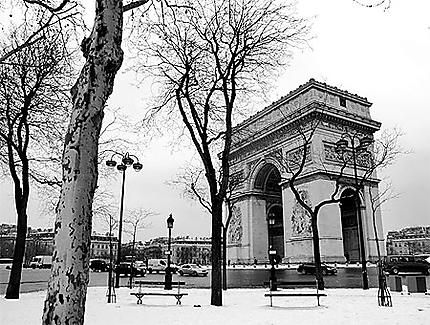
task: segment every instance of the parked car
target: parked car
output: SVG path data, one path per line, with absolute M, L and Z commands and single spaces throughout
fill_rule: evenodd
M 314 263 L 303 263 L 298 266 L 297 270 L 299 273 L 306 274 L 315 274 L 316 270 L 316 267 Z M 325 275 L 336 275 L 337 273 L 337 268 L 333 266 L 328 265 L 324 263 L 321 264 L 322 270 L 322 274 Z
M 148 262 L 147 269 L 150 274 L 153 272 L 158 273 L 161 271 L 164 272 L 167 266 L 167 260 L 165 259 L 149 259 Z M 175 264 L 174 263 L 170 263 L 170 267 L 173 273 L 176 273 L 178 270 L 178 266 Z
M 34 268 L 32 269 L 39 268 L 51 268 L 52 264 L 52 256 L 50 255 L 41 255 L 33 257 L 29 265 L 29 267 Z
M 93 259 L 91 260 L 90 261 L 90 270 L 96 272 L 104 272 L 109 270 L 109 266 L 105 260 L 99 259 Z
M 147 271 L 146 263 L 143 261 L 136 261 L 135 260 L 134 265 L 138 271 L 141 275 L 146 275 Z
M 430 257 L 426 258 L 410 255 L 394 255 L 392 256 L 388 256 L 384 265 L 384 271 L 393 274 L 397 274 L 400 272 L 418 272 L 426 275 L 430 275 Z
M 133 275 L 136 276 L 145 276 L 146 272 L 146 268 L 135 264 L 136 263 L 133 263 L 133 267 L 131 268 L 131 262 L 122 262 L 115 268 L 115 272 L 117 272 L 121 275 L 122 274 L 126 275 L 130 275 L 132 269 Z
M 195 264 L 185 264 L 179 267 L 178 273 L 182 276 L 184 275 L 199 276 L 206 276 L 208 275 L 208 271 L 200 266 Z

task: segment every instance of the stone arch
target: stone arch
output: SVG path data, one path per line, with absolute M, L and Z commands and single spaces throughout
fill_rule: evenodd
M 277 163 L 271 160 L 262 160 L 260 164 L 258 164 L 254 170 L 251 184 L 253 192 L 258 193 L 259 198 L 264 201 L 264 209 L 265 213 L 261 213 L 255 216 L 255 218 L 263 219 L 266 224 L 269 212 L 273 212 L 275 215 L 275 224 L 270 227 L 267 223 L 267 236 L 268 244 L 273 246 L 276 251 L 277 259 L 279 262 L 284 256 L 284 221 L 282 203 L 281 174 Z
M 271 174 L 275 173 L 279 180 L 280 183 L 281 179 L 281 175 L 280 173 L 281 167 L 277 161 L 273 159 L 269 158 L 270 159 L 263 159 L 258 162 L 251 173 L 251 177 L 250 188 L 252 190 L 259 190 L 263 191 L 267 181 Z

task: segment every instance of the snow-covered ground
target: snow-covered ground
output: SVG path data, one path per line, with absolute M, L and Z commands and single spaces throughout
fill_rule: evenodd
M 181 324 L 188 325 L 199 324 L 210 325 L 245 324 L 249 325 L 280 324 L 323 324 L 327 325 L 338 324 L 348 325 L 363 324 L 405 324 L 409 325 L 430 324 L 430 296 L 419 293 L 404 296 L 396 292 L 392 293 L 393 308 L 378 307 L 376 298 L 377 290 L 373 289 L 366 291 L 359 289 L 329 289 L 325 290 L 328 296 L 321 298 L 321 307 L 316 306 L 316 297 L 288 297 L 274 298 L 274 307 L 269 307 L 269 299 L 263 295 L 267 291 L 263 289 L 231 289 L 224 293 L 224 306 L 220 307 L 210 306 L 210 289 L 184 289 L 189 295 L 183 297 L 181 306 L 175 305 L 175 297 L 145 297 L 142 305 L 137 305 L 135 297 L 130 295 L 131 290 L 127 288 L 117 289 L 117 304 L 106 304 L 106 288 L 92 287 L 88 291 L 85 324 L 145 325 Z M 45 292 L 34 292 L 26 294 L 22 294 L 20 299 L 15 301 L 0 299 L 0 325 L 41 324 L 41 315 Z

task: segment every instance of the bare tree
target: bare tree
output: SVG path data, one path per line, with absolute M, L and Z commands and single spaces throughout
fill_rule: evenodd
M 45 172 L 49 165 L 58 164 L 58 157 L 56 153 L 65 126 L 65 122 L 69 114 L 68 91 L 72 71 L 68 63 L 70 54 L 64 44 L 66 35 L 57 26 L 53 26 L 49 29 L 44 30 L 44 38 L 9 55 L 7 64 L 0 64 L 0 164 L 7 167 L 8 174 L 12 178 L 14 186 L 15 207 L 17 214 L 17 233 L 14 252 L 14 259 L 6 293 L 6 299 L 18 299 L 27 228 L 27 206 L 30 193 L 30 182 L 34 181 L 40 184 L 48 184 L 56 180 L 47 177 Z M 28 36 L 28 28 L 25 24 L 23 27 L 15 29 L 9 34 L 9 43 L 16 44 Z
M 199 202 L 204 211 L 211 215 L 212 208 L 209 196 L 209 192 L 207 184 L 204 180 L 204 169 L 193 163 L 188 163 L 186 167 L 182 169 L 174 180 L 167 183 L 179 187 L 185 197 L 192 200 Z M 240 189 L 244 182 L 248 180 L 249 176 L 246 176 L 241 173 L 235 173 L 233 171 L 229 178 L 228 188 L 224 202 L 225 208 L 225 212 L 224 217 L 221 223 L 222 233 L 222 286 L 223 290 L 227 290 L 227 253 L 228 231 L 231 219 L 232 219 L 235 205 L 238 201 L 238 197 L 241 193 Z
M 130 279 L 129 284 L 132 289 L 133 270 L 133 266 L 135 255 L 135 251 L 136 235 L 139 230 L 147 228 L 149 225 L 148 218 L 159 214 L 152 211 L 143 209 L 144 208 L 139 208 L 131 210 L 127 213 L 128 215 L 124 221 L 130 227 L 125 231 L 132 235 L 132 247 L 131 251 L 132 257 L 130 272 Z
M 300 190 L 297 185 L 301 175 L 305 173 L 308 160 L 309 162 L 310 149 L 314 135 L 320 122 L 319 118 L 296 126 L 299 137 L 298 139 L 299 143 L 292 154 L 283 155 L 282 152 L 277 155 L 277 158 L 284 170 L 288 174 L 287 183 L 296 200 L 305 211 L 309 217 L 311 222 L 314 261 L 316 268 L 316 277 L 320 291 L 324 289 L 324 282 L 322 274 L 320 249 L 318 225 L 318 215 L 321 208 L 325 205 L 340 202 L 340 199 L 336 197 L 338 193 L 340 184 L 337 181 L 335 187 L 328 199 L 321 202 L 313 207 Z M 343 174 L 346 164 L 343 164 L 340 170 L 338 180 Z
M 81 17 L 78 13 L 80 8 L 79 4 L 73 0 L 65 0 L 55 7 L 49 7 L 49 1 L 25 0 L 10 0 L 8 5 L 6 0 L 1 5 L 21 8 L 24 13 L 24 26 L 28 32 L 22 38 L 14 40 L 16 42 L 4 44 L 0 53 L 0 65 L 5 64 L 14 64 L 10 59 L 21 51 L 29 47 L 33 46 L 42 41 L 46 41 L 49 36 L 45 32 L 60 25 L 66 25 L 66 20 L 69 24 L 73 24 L 75 28 L 82 25 Z M 30 4 L 41 3 L 42 9 L 35 12 L 27 10 Z M 11 13 L 9 18 L 13 27 L 18 20 Z
M 114 230 L 118 228 L 119 223 L 117 219 L 115 219 L 118 210 L 117 206 L 112 204 L 112 196 L 110 192 L 100 190 L 100 188 L 97 189 L 94 196 L 93 207 L 93 214 L 96 220 L 100 221 L 108 229 L 109 243 L 109 258 L 108 281 L 108 291 L 107 295 L 108 299 L 108 303 L 115 302 L 114 286 L 113 269 L 113 261 L 114 257 L 113 240 L 114 235 L 113 234 Z
M 237 106 L 237 98 L 260 88 L 273 72 L 285 64 L 291 53 L 291 49 L 304 43 L 308 30 L 307 21 L 296 16 L 294 12 L 294 6 L 288 2 L 255 0 L 245 1 L 237 0 L 215 1 L 205 0 L 198 3 L 187 1 L 192 9 L 184 7 L 165 12 L 159 22 L 149 26 L 154 36 L 146 39 L 140 44 L 142 51 L 148 58 L 140 67 L 154 73 L 162 86 L 160 104 L 152 113 L 158 114 L 162 108 L 170 115 L 178 113 L 203 165 L 209 190 L 212 239 L 211 305 L 222 305 L 221 272 L 221 245 L 223 205 L 227 192 L 230 173 L 228 160 L 231 148 L 232 126 Z
M 95 2 L 95 16 L 93 28 L 89 36 L 82 41 L 81 48 L 85 63 L 71 91 L 72 99 L 72 113 L 65 139 L 62 161 L 63 172 L 61 193 L 56 213 L 53 263 L 43 315 L 43 324 L 83 324 L 88 280 L 88 272 L 93 198 L 98 176 L 97 160 L 98 156 L 98 142 L 102 126 L 103 110 L 112 91 L 116 74 L 122 65 L 123 53 L 121 47 L 123 31 L 123 16 L 124 12 L 145 4 L 148 0 L 131 2 L 123 6 L 122 0 L 101 0 Z M 66 6 L 71 2 L 64 0 L 55 5 L 55 1 L 25 0 L 31 5 L 37 5 L 53 12 L 60 6 Z
M 310 219 L 312 232 L 313 252 L 316 269 L 316 277 L 319 289 L 324 289 L 324 283 L 321 265 L 321 258 L 319 238 L 318 221 L 319 213 L 324 206 L 341 202 L 340 191 L 343 185 L 348 184 L 348 176 L 353 166 L 353 155 L 349 151 L 341 153 L 336 157 L 337 163 L 332 163 L 328 164 L 322 159 L 318 162 L 312 163 L 311 150 L 315 135 L 324 120 L 324 109 L 313 109 L 300 123 L 297 123 L 295 129 L 298 135 L 297 142 L 297 146 L 286 154 L 281 152 L 277 154 L 277 158 L 287 175 L 286 181 L 296 200 L 304 210 Z M 354 184 L 353 196 L 356 198 L 364 191 L 364 185 L 368 184 L 375 176 L 375 171 L 390 165 L 394 163 L 397 157 L 402 151 L 398 144 L 398 139 L 401 134 L 397 129 L 389 131 L 383 131 L 379 139 L 373 140 L 373 152 L 363 151 L 364 156 L 360 158 L 361 162 L 357 168 L 358 172 L 357 177 L 357 184 Z M 331 193 L 323 200 L 313 205 L 306 198 L 300 189 L 300 182 L 303 177 L 315 168 L 323 170 L 328 178 L 334 182 Z M 357 133 L 353 130 L 349 130 L 358 138 L 362 138 L 369 135 Z
M 392 303 L 390 293 L 387 288 L 385 275 L 383 269 L 383 262 L 381 254 L 380 246 L 380 242 L 377 224 L 377 214 L 380 210 L 382 205 L 386 202 L 399 196 L 399 194 L 395 193 L 392 188 L 391 184 L 387 184 L 384 188 L 380 189 L 377 195 L 375 195 L 369 186 L 368 192 L 370 199 L 370 204 L 372 212 L 372 219 L 373 229 L 375 236 L 375 240 L 378 258 L 378 304 L 381 306 L 386 306 L 391 307 Z

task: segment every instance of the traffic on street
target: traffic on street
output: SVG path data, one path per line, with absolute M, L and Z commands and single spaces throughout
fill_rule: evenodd
M 229 268 L 227 273 L 228 285 L 229 288 L 240 288 L 263 287 L 263 283 L 268 280 L 270 272 L 270 265 L 265 268 L 260 266 L 256 268 L 237 266 L 234 268 Z M 328 275 L 324 277 L 325 284 L 327 288 L 360 288 L 362 284 L 361 267 L 338 268 L 337 275 Z M 30 292 L 44 290 L 46 289 L 50 273 L 49 269 L 28 269 L 23 269 L 22 278 L 21 292 Z M 196 288 L 210 288 L 210 269 L 208 269 L 208 276 L 193 276 L 173 274 L 173 281 L 186 281 L 187 287 Z M 287 280 L 291 281 L 315 279 L 315 275 L 298 273 L 296 268 L 292 267 L 288 269 L 276 269 L 276 276 L 279 281 Z M 96 287 L 107 286 L 108 278 L 108 272 L 95 272 L 91 271 L 89 286 Z M 0 269 L 0 293 L 4 295 L 9 277 L 10 270 Z M 370 287 L 377 287 L 377 267 L 369 267 L 368 271 Z M 146 273 L 145 280 L 164 281 L 164 273 Z M 120 286 L 128 286 L 129 280 L 129 276 L 121 276 L 120 281 Z M 137 279 L 143 278 L 139 275 Z

